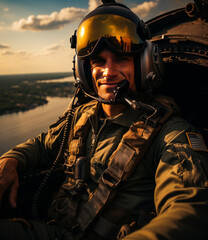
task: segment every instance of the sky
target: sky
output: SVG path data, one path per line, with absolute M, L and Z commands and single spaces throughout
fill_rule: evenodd
M 70 48 L 70 38 L 78 26 L 82 18 L 90 11 L 103 3 L 99 0 L 0 0 L 0 75 L 9 74 L 38 73 L 61 72 L 68 72 L 72 71 L 72 62 L 75 50 Z M 194 0 L 116 0 L 126 5 L 136 13 L 142 20 L 146 21 L 164 12 L 183 7 Z

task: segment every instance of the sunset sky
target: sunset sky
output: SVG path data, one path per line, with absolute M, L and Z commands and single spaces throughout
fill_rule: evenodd
M 69 39 L 78 25 L 80 21 L 86 14 L 97 6 L 101 4 L 101 0 L 0 0 L 0 74 L 39 73 L 46 72 L 67 72 L 72 71 L 72 59 L 74 54 L 74 50 L 70 49 Z M 178 8 L 185 7 L 187 3 L 194 1 L 192 0 L 117 0 L 117 2 L 124 3 L 136 13 L 142 19 L 146 21 L 164 12 Z

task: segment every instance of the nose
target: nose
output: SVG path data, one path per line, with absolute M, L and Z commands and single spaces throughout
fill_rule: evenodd
M 117 76 L 118 72 L 116 64 L 115 64 L 111 58 L 110 58 L 106 60 L 105 66 L 103 72 L 103 77 L 109 78 L 113 78 Z

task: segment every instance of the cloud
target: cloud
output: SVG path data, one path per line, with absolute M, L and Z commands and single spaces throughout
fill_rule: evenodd
M 9 50 L 10 46 L 5 44 L 0 44 L 0 55 L 9 56 L 25 57 L 34 56 L 44 56 L 49 55 L 55 53 L 60 49 L 64 49 L 63 44 L 53 44 L 44 48 L 40 54 L 36 54 L 34 55 L 29 52 L 22 50 L 16 50 L 10 49 Z
M 153 8 L 154 8 L 158 5 L 159 1 L 160 0 L 155 0 L 157 1 L 144 2 L 141 4 L 137 6 L 132 8 L 131 10 L 135 13 L 140 17 L 144 17 L 147 16 L 152 9 Z
M 48 46 L 43 49 L 42 50 L 40 53 L 35 54 L 36 57 L 39 56 L 37 57 L 41 56 L 45 56 L 55 53 L 57 53 L 58 50 L 63 49 L 64 49 L 64 48 L 63 44 L 53 44 L 49 46 Z
M 8 28 L 4 26 L 1 26 L 1 25 L 5 25 L 5 22 L 1 21 L 0 20 L 0 31 L 3 31 L 8 29 Z
M 19 19 L 18 21 L 13 22 L 12 27 L 13 30 L 18 30 L 27 31 L 25 30 L 35 31 L 54 30 L 61 29 L 65 26 L 64 25 L 68 24 L 78 19 L 83 18 L 86 14 L 94 9 L 101 4 L 100 0 L 89 0 L 88 4 L 89 8 L 87 9 L 71 7 L 61 9 L 59 12 L 52 12 L 51 14 L 47 15 L 31 15 L 26 18 Z M 151 9 L 157 6 L 160 0 L 153 0 L 149 2 L 147 1 L 137 6 L 132 8 L 133 11 L 141 17 L 143 17 L 147 16 Z
M 11 50 L 4 50 L 0 52 L 1 55 L 9 55 L 21 57 L 29 57 L 31 54 L 26 51 L 18 50 L 19 51 Z
M 89 0 L 89 4 L 88 2 L 89 7 L 88 10 L 89 12 L 93 10 L 101 4 L 100 1 L 101 0 Z
M 5 51 L 1 51 L 0 54 L 3 55 L 13 55 L 14 53 L 14 51 L 8 50 L 3 50 Z
M 90 8 L 86 9 L 71 7 L 61 9 L 59 12 L 54 12 L 48 15 L 36 15 L 38 16 L 31 15 L 26 18 L 23 18 L 17 21 L 13 22 L 12 27 L 13 30 L 20 30 L 25 31 L 23 30 L 38 31 L 51 30 L 62 29 L 65 25 L 70 23 L 76 20 L 84 17 L 87 13 L 91 11 L 97 7 L 101 4 L 100 0 L 89 0 L 88 4 Z
M 53 44 L 44 48 L 42 53 L 38 55 L 43 55 L 41 56 L 46 55 L 52 54 L 56 52 L 61 48 L 62 48 L 64 47 L 60 44 Z
M 67 7 L 69 8 L 64 8 L 62 9 L 58 12 L 54 12 L 49 15 L 37 15 L 39 16 L 29 15 L 27 19 L 23 18 L 17 21 L 16 21 L 12 24 L 12 28 L 15 30 L 29 30 L 34 31 L 49 30 L 60 29 L 64 27 L 64 25 L 69 23 L 77 19 L 81 18 L 87 13 L 86 9 L 77 8 L 73 7 Z
M 51 45 L 45 48 L 46 51 L 51 51 L 49 52 L 54 51 L 55 51 L 59 49 L 60 49 L 61 45 L 59 44 L 55 44 Z
M 4 12 L 8 12 L 9 10 L 8 6 L 7 8 L 6 6 L 3 10 Z
M 5 49 L 10 48 L 10 46 L 6 44 L 1 44 L 0 42 L 0 49 Z

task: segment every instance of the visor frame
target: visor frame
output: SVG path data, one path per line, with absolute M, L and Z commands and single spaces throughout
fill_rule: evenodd
M 123 55 L 130 55 L 135 54 L 140 52 L 144 43 L 143 39 L 139 35 L 137 30 L 138 26 L 135 22 L 131 21 L 130 19 L 119 15 L 111 14 L 99 14 L 101 15 L 96 15 L 86 19 L 86 20 L 81 22 L 76 32 L 77 43 L 76 44 L 76 52 L 77 56 L 81 59 L 89 58 L 93 54 L 95 54 L 101 45 L 105 44 L 105 46 L 115 53 Z M 101 23 L 96 29 L 95 24 L 99 24 L 99 20 Z M 88 32 L 88 28 L 90 31 Z

